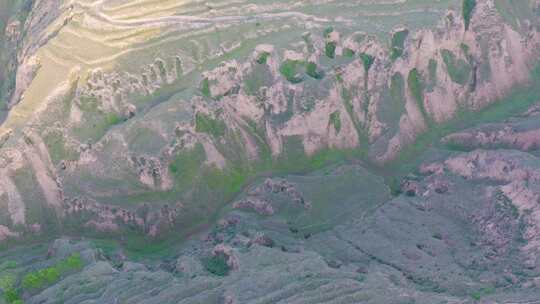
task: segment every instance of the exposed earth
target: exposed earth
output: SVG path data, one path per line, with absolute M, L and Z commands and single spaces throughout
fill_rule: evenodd
M 73 0 L 0 0 L 0 304 L 43 303 L 215 303 L 220 304 L 261 303 L 540 303 L 540 0 L 401 0 L 311 1 Z

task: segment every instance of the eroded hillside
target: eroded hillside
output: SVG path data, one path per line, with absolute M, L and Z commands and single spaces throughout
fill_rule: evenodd
M 540 268 L 538 230 L 539 166 L 538 105 L 501 123 L 484 124 L 446 136 L 440 145 L 427 150 L 417 171 L 403 178 L 393 198 L 383 179 L 358 164 L 331 165 L 306 174 L 293 174 L 258 180 L 245 189 L 220 215 L 217 224 L 178 247 L 170 243 L 163 246 L 147 242 L 144 250 L 131 251 L 126 240 L 80 239 L 59 239 L 51 243 L 16 247 L 0 252 L 0 283 L 7 303 L 23 300 L 27 303 L 284 303 L 534 303 L 539 296 Z M 508 134 L 515 134 L 516 142 L 505 142 Z
M 536 0 L 460 0 L 318 1 L 38 0 L 32 1 L 0 0 L 0 101 L 4 109 L 0 113 L 0 304 L 43 303 L 352 303 L 536 303 L 540 295 L 540 207 L 540 64 L 540 2 Z
M 9 112 L 0 129 L 0 235 L 3 240 L 55 234 L 111 234 L 157 239 L 187 236 L 208 226 L 222 207 L 231 200 L 249 183 L 263 175 L 306 172 L 346 158 L 381 167 L 400 162 L 403 154 L 412 154 L 425 134 L 435 134 L 468 113 L 476 113 L 498 101 L 512 103 L 512 108 L 523 109 L 535 101 L 540 74 L 537 67 L 539 43 L 538 2 L 497 0 L 459 1 L 398 1 L 386 3 L 327 1 L 222 2 L 172 1 L 41 1 L 35 1 L 29 14 L 22 19 L 6 19 L 4 39 L 17 40 L 15 84 L 7 94 Z M 527 88 L 528 95 L 514 99 L 516 88 Z

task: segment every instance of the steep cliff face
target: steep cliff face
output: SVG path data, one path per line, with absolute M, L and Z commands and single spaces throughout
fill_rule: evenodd
M 202 226 L 251 179 L 268 172 L 286 172 L 310 169 L 350 154 L 381 166 L 394 160 L 422 134 L 439 127 L 464 113 L 478 111 L 510 94 L 514 88 L 537 83 L 540 40 L 537 1 L 524 1 L 515 6 L 512 1 L 478 0 L 471 6 L 462 6 L 462 1 L 442 1 L 426 6 L 407 3 L 405 12 L 382 11 L 378 4 L 344 4 L 339 1 L 320 4 L 276 2 L 271 4 L 178 3 L 174 1 L 36 1 L 24 25 L 17 60 L 16 84 L 9 101 L 10 113 L 0 128 L 0 211 L 0 239 L 58 228 L 65 231 L 130 232 L 157 237 L 173 231 L 185 235 Z M 421 15 L 431 24 L 419 24 L 416 20 Z M 371 23 L 383 19 L 378 28 Z

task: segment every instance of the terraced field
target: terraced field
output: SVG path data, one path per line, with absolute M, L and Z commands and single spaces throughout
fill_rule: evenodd
M 15 109 L 13 116 L 28 116 L 29 108 L 35 108 L 34 100 L 50 94 L 57 84 L 68 79 L 69 72 L 76 68 L 81 76 L 89 69 L 101 68 L 107 71 L 138 73 L 159 58 L 174 66 L 176 56 L 181 57 L 185 72 L 193 70 L 208 70 L 224 59 L 246 57 L 256 44 L 264 43 L 288 46 L 299 39 L 306 30 L 334 27 L 344 32 L 361 31 L 387 39 L 391 29 L 400 24 L 406 24 L 412 29 L 435 24 L 448 7 L 457 6 L 457 1 L 438 1 L 434 4 L 429 1 L 396 1 L 380 5 L 365 1 L 353 3 L 299 1 L 295 3 L 284 1 L 267 4 L 254 1 L 235 1 L 233 5 L 221 2 L 157 1 L 137 1 L 126 3 L 119 1 L 73 1 L 60 4 L 61 14 L 58 21 L 52 23 L 42 36 L 55 35 L 39 52 L 41 67 L 34 85 L 30 87 L 25 95 L 26 107 L 22 104 Z

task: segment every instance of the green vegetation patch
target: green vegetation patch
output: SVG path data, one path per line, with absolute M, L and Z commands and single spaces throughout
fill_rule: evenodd
M 343 56 L 345 57 L 352 58 L 355 54 L 354 50 L 353 50 L 349 48 L 345 48 L 343 51 Z
M 75 253 L 64 259 L 59 262 L 53 266 L 49 267 L 36 271 L 28 273 L 22 278 L 21 283 L 23 289 L 30 291 L 37 291 L 42 289 L 47 286 L 49 286 L 59 281 L 62 276 L 70 272 L 82 269 L 84 265 L 79 253 Z
M 105 112 L 99 109 L 99 101 L 94 97 L 81 97 L 80 102 L 80 107 L 83 112 L 83 115 L 85 122 L 83 126 L 73 129 L 74 135 L 81 141 L 89 141 L 87 140 L 97 141 L 105 135 L 110 128 L 123 122 L 124 118 L 113 112 Z
M 425 109 L 423 99 L 424 99 L 423 90 L 424 90 L 422 81 L 421 76 L 418 70 L 414 67 L 409 73 L 407 81 L 409 91 L 411 95 L 417 103 L 418 106 L 423 115 L 426 119 L 428 118 L 427 113 Z
M 230 268 L 227 263 L 226 257 L 222 255 L 217 255 L 212 257 L 204 259 L 202 262 L 206 270 L 215 275 L 220 276 L 225 276 L 229 273 L 230 269 Z
M 226 128 L 226 124 L 222 120 L 218 119 L 214 119 L 207 115 L 200 112 L 198 112 L 195 117 L 195 128 L 197 132 L 202 133 L 206 133 L 215 137 L 220 137 L 224 135 Z
M 46 134 L 43 139 L 45 144 L 46 145 L 53 163 L 56 164 L 63 160 L 78 160 L 79 154 L 76 150 L 71 148 L 67 145 L 63 134 L 59 131 L 53 131 Z
M 210 84 L 209 80 L 208 78 L 204 78 L 201 82 L 200 88 L 202 95 L 209 98 L 211 97 Z
M 311 77 L 315 79 L 320 79 L 324 78 L 325 74 L 323 70 L 314 62 L 306 62 L 295 60 L 285 60 L 280 67 L 280 72 L 289 82 L 293 83 L 297 83 L 301 82 L 304 78 L 302 74 L 304 73 Z
M 465 26 L 465 30 L 468 30 L 473 13 L 473 11 L 476 5 L 476 0 L 463 0 L 462 11 Z
M 105 124 L 108 126 L 113 126 L 119 124 L 123 121 L 122 117 L 115 113 L 106 113 L 105 116 Z
M 492 294 L 495 292 L 495 288 L 491 287 L 486 287 L 471 293 L 470 295 L 473 300 L 477 301 L 481 300 L 482 297 L 485 296 Z
M 361 151 L 357 149 L 345 149 L 339 150 L 330 148 L 321 150 L 310 156 L 307 156 L 305 152 L 301 137 L 297 136 L 289 136 L 284 139 L 283 153 L 274 161 L 270 165 L 269 171 L 276 175 L 279 174 L 303 173 L 321 169 L 328 165 L 333 164 L 349 159 L 355 159 L 362 156 L 364 151 Z
M 330 42 L 332 41 L 328 42 L 327 42 L 325 46 L 325 54 L 327 57 L 332 59 L 335 58 L 335 54 L 336 48 L 337 46 L 335 42 Z
M 301 75 L 298 71 L 298 70 L 302 65 L 302 61 L 295 60 L 291 60 L 287 59 L 281 65 L 279 70 L 280 72 L 289 82 L 294 83 L 299 83 L 304 79 Z
M 12 260 L 8 260 L 1 263 L 0 264 L 0 271 L 12 269 L 17 267 L 18 265 L 18 263 L 16 261 Z M 1 289 L 1 285 L 0 287 Z
M 399 72 L 395 72 L 391 79 L 390 93 L 394 100 L 402 101 L 404 96 L 404 82 L 403 77 Z
M 120 124 L 123 120 L 118 114 L 110 112 L 106 112 L 108 113 L 99 113 L 96 118 L 95 122 L 93 125 L 95 137 L 91 136 L 89 137 L 92 137 L 97 140 L 103 136 L 107 131 L 109 129 L 115 125 Z
M 340 111 L 336 111 L 332 113 L 331 112 L 329 119 L 329 124 L 334 126 L 333 127 L 338 135 L 341 129 L 341 124 Z
M 387 177 L 385 181 L 389 189 L 392 196 L 396 197 L 402 194 L 401 183 L 401 179 L 395 176 L 389 176 L 391 177 Z
M 358 123 L 356 119 L 356 116 L 354 112 L 354 106 L 352 103 L 352 95 L 350 91 L 346 88 L 344 86 L 341 90 L 341 97 L 346 110 L 348 114 L 351 118 L 354 123 L 355 123 L 355 127 L 358 128 Z
M 193 180 L 196 176 L 199 171 L 200 166 L 201 166 L 205 159 L 204 149 L 201 144 L 197 144 L 192 150 L 187 151 L 183 151 L 177 154 L 174 160 L 170 165 L 169 168 L 174 178 L 178 185 L 189 185 Z
M 24 276 L 22 281 L 22 285 L 24 289 L 31 290 L 37 290 L 41 289 L 46 286 L 51 285 L 58 281 L 60 278 L 60 272 L 54 267 L 50 267 L 48 268 L 42 269 L 38 271 L 30 273 Z
M 460 42 L 460 48 L 463 52 L 465 56 L 468 56 L 469 55 L 470 47 L 466 44 L 462 42 L 461 44 Z
M 317 67 L 317 64 L 313 62 L 310 62 L 306 63 L 306 74 L 311 77 L 317 79 L 322 79 L 324 76 L 324 71 L 323 71 Z
M 441 53 L 443 60 L 447 68 L 447 71 L 452 81 L 461 85 L 465 85 L 468 81 L 470 77 L 471 73 L 471 68 L 468 62 L 462 59 L 457 59 L 455 55 L 450 51 L 446 49 L 442 49 Z
M 375 58 L 374 57 L 370 55 L 365 53 L 361 53 L 359 56 L 362 61 L 366 73 L 366 75 L 373 64 Z
M 430 59 L 428 65 L 429 81 L 428 86 L 428 90 L 432 90 L 433 88 L 437 83 L 437 74 L 438 64 L 436 60 L 434 59 Z
M 512 116 L 521 114 L 540 99 L 540 64 L 537 64 L 530 75 L 532 81 L 530 85 L 514 88 L 509 95 L 495 102 L 479 111 L 471 111 L 461 108 L 453 119 L 431 128 L 426 132 L 419 135 L 413 145 L 406 146 L 401 152 L 398 158 L 386 165 L 387 169 L 393 172 L 411 172 L 425 160 L 421 157 L 426 149 L 441 138 L 449 134 L 477 125 L 502 121 Z
M 211 191 L 216 193 L 220 193 L 221 198 L 227 200 L 232 199 L 233 196 L 242 190 L 242 188 L 248 179 L 251 173 L 239 168 L 235 169 L 221 170 L 215 167 L 211 167 L 206 171 L 204 176 L 208 183 L 208 186 Z
M 270 53 L 266 52 L 261 52 L 263 53 L 259 54 L 258 58 L 256 60 L 257 63 L 260 64 L 266 64 L 267 62 L 267 60 L 270 55 Z
M 167 71 L 165 66 L 165 62 L 163 60 L 159 59 L 158 58 L 155 62 L 156 66 L 157 66 L 159 71 L 159 75 L 162 80 L 166 80 L 167 78 Z
M 240 191 L 252 173 L 239 165 L 233 166 L 224 170 L 218 168 L 213 166 L 204 166 L 205 156 L 204 149 L 201 144 L 197 144 L 193 150 L 180 152 L 176 157 L 169 167 L 175 181 L 175 187 L 171 195 L 174 198 L 188 191 L 193 191 L 192 195 L 198 196 L 191 198 L 195 201 L 205 201 L 208 206 L 202 209 L 200 205 L 185 207 L 192 210 L 184 210 L 187 212 L 192 212 L 196 215 L 189 218 L 193 221 L 200 220 L 199 216 L 203 216 L 207 217 L 210 209 L 231 199 Z M 189 229 L 194 226 L 186 222 Z
M 59 261 L 52 266 L 27 273 L 21 278 L 19 287 L 16 286 L 17 279 L 15 275 L 10 273 L 0 276 L 0 287 L 3 291 L 3 300 L 9 304 L 21 304 L 23 303 L 21 295 L 25 293 L 35 293 L 58 282 L 62 277 L 69 274 L 82 269 L 84 265 L 79 252 L 77 252 Z
M 5 273 L 0 274 L 0 289 L 5 291 L 11 289 L 15 285 L 16 281 L 16 275 L 13 273 L 9 272 L 5 272 Z
M 334 31 L 333 27 L 328 27 L 326 28 L 325 28 L 323 32 L 323 36 L 326 38 L 328 38 L 333 31 Z
M 30 167 L 25 166 L 15 171 L 13 178 L 15 184 L 20 193 L 24 193 L 23 200 L 25 204 L 26 210 L 25 218 L 28 223 L 41 223 L 41 228 L 43 229 L 52 235 L 57 232 L 60 225 L 56 212 L 45 203 L 46 201 L 45 196 L 40 187 L 35 187 L 38 183 L 34 170 Z
M 4 300 L 9 304 L 23 304 L 22 300 L 17 290 L 13 289 L 14 288 L 10 288 L 6 290 L 4 290 Z
M 21 298 L 20 293 L 15 287 L 17 281 L 17 277 L 15 272 L 9 271 L 10 270 L 17 267 L 17 263 L 14 261 L 6 261 L 0 264 L 0 281 L 0 290 L 3 291 L 3 299 L 6 303 L 11 304 L 21 304 L 23 303 Z M 1 299 L 0 298 L 0 303 L 3 303 Z
M 394 132 L 398 129 L 399 123 L 401 117 L 405 111 L 405 97 L 404 99 L 405 82 L 403 77 L 398 71 L 392 75 L 389 90 L 386 90 L 383 92 L 385 100 L 380 106 L 377 111 L 377 115 L 381 121 L 383 121 L 390 127 L 389 131 Z
M 403 29 L 405 30 L 398 31 L 393 34 L 391 42 L 391 52 L 390 56 L 392 60 L 394 60 L 402 56 L 404 51 L 404 44 L 409 32 L 407 29 Z

